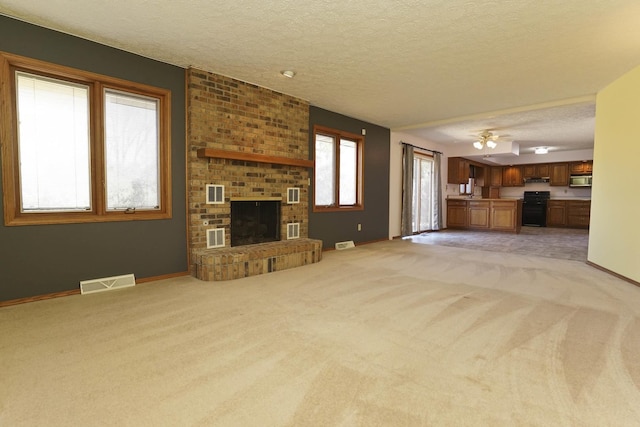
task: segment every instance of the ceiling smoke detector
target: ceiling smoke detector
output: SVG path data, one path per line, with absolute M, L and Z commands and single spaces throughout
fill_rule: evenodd
M 295 71 L 289 70 L 283 70 L 285 71 L 281 71 L 281 74 L 286 77 L 291 79 L 295 77 L 296 73 Z

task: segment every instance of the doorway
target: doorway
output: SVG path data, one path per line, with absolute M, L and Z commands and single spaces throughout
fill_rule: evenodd
M 418 233 L 434 229 L 433 225 L 435 220 L 434 213 L 434 192 L 433 190 L 434 162 L 432 157 L 416 153 L 414 156 L 413 181 L 412 208 L 412 233 Z

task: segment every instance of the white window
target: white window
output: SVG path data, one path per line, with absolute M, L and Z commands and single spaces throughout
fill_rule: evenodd
M 0 119 L 8 137 L 2 155 L 4 213 L 5 225 L 45 224 L 170 218 L 170 142 L 168 128 L 170 120 L 170 91 L 121 80 L 8 54 L 0 54 L 3 75 L 12 76 L 15 84 L 2 85 Z
M 315 152 L 314 211 L 329 211 L 353 209 L 358 210 L 363 209 L 362 190 L 362 164 L 364 137 L 326 128 L 316 126 L 314 130 Z
M 89 86 L 82 85 L 20 72 L 16 72 L 17 94 L 16 110 L 18 126 L 18 139 L 20 167 L 21 212 L 91 210 L 91 185 L 89 106 Z
M 158 99 L 112 90 L 105 90 L 105 134 L 107 209 L 157 209 L 160 203 L 159 168 L 160 164 L 158 127 L 159 121 L 159 103 Z

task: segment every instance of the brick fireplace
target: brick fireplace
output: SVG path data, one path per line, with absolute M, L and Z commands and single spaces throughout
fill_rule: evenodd
M 190 257 L 191 274 L 204 280 L 221 280 L 268 272 L 319 261 L 321 254 L 321 242 L 308 238 L 308 191 L 310 168 L 308 144 L 309 104 L 305 101 L 234 79 L 190 68 L 187 72 L 188 152 L 188 198 Z M 279 227 L 275 242 L 231 247 L 231 201 L 279 200 Z M 213 229 L 224 230 L 224 246 L 213 249 L 207 248 L 207 235 Z M 209 183 L 224 188 L 224 200 L 207 204 L 206 187 Z M 289 224 L 297 224 L 299 239 L 286 239 Z M 299 200 L 294 203 L 287 201 L 287 191 L 292 188 L 299 192 Z

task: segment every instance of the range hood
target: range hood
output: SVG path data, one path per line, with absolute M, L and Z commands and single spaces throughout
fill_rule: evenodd
M 525 184 L 528 183 L 547 183 L 551 180 L 550 179 L 549 177 L 531 177 L 529 178 L 525 178 L 524 180 Z

